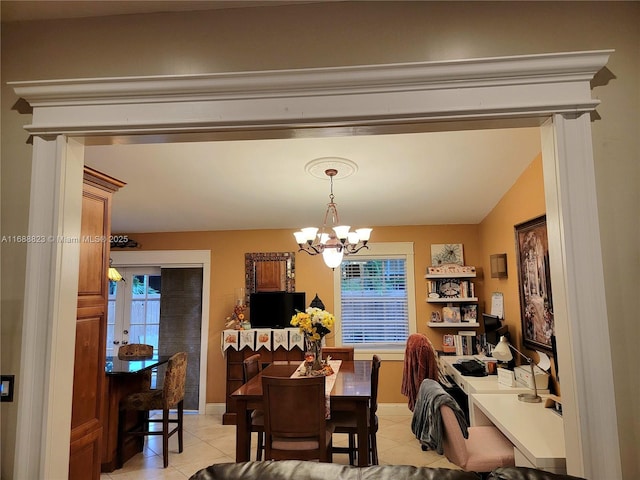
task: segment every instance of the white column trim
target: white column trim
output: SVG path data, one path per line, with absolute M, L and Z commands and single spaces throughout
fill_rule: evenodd
M 571 116 L 555 115 L 542 129 L 543 158 L 550 260 L 555 318 L 561 317 L 567 321 L 557 322 L 556 330 L 562 395 L 568 470 L 575 474 L 589 478 L 622 478 L 620 462 L 608 462 L 609 458 L 620 459 L 617 428 L 616 404 L 614 400 L 613 367 L 611 357 L 600 240 L 599 234 L 587 239 L 587 232 L 599 232 L 594 166 L 589 114 Z M 603 409 L 601 416 L 585 414 Z M 552 183 L 556 189 L 547 188 Z
M 607 62 L 610 50 L 453 61 L 202 75 L 12 82 L 15 92 L 33 106 L 32 124 L 24 127 L 34 135 L 71 134 L 78 136 L 101 135 L 105 138 L 148 133 L 163 135 L 200 132 L 253 131 L 261 129 L 386 124 L 449 120 L 503 120 L 502 126 L 517 125 L 522 119 L 541 123 L 551 116 L 554 120 L 543 140 L 543 156 L 554 295 L 559 303 L 555 317 L 560 336 L 563 402 L 568 411 L 566 430 L 569 473 L 594 478 L 621 478 L 614 391 L 610 380 L 601 382 L 611 369 L 611 354 L 606 332 L 608 327 L 596 207 L 590 129 L 586 113 L 594 110 L 599 101 L 591 98 L 590 80 Z M 71 295 L 68 283 L 51 305 L 38 297 L 37 278 L 50 279 L 52 285 L 40 287 L 57 293 L 61 283 L 57 250 L 37 255 L 29 246 L 24 328 L 32 332 L 38 317 L 51 319 L 54 351 L 63 347 L 55 332 L 65 332 L 59 309 Z M 75 177 L 50 176 L 49 161 L 57 165 L 72 161 L 68 153 L 55 154 L 43 140 L 34 142 L 31 215 L 52 211 L 39 189 L 61 191 L 63 199 L 72 200 L 75 194 L 63 188 Z M 15 451 L 27 448 L 45 464 L 39 471 L 50 472 L 55 459 L 68 456 L 68 445 L 42 433 L 37 417 L 33 420 L 22 414 L 17 425 L 22 443 Z M 38 373 L 32 367 L 29 393 L 51 407 L 48 378 L 39 386 Z M 66 226 L 71 221 L 56 202 L 51 216 Z M 35 342 L 25 342 L 23 356 L 40 359 Z M 30 224 L 29 234 L 39 234 L 39 222 Z M 65 372 L 57 370 L 57 375 L 66 383 Z M 586 399 L 598 389 L 596 401 Z M 44 225 L 44 232 L 56 230 L 51 225 Z M 51 411 L 65 410 L 55 404 Z M 60 349 L 51 356 L 64 356 Z M 16 466 L 23 460 L 18 452 Z
M 18 425 L 16 439 L 15 478 L 66 478 L 68 470 L 77 302 L 79 258 L 79 241 L 66 242 L 61 239 L 79 239 L 82 204 L 83 146 L 73 140 L 68 141 L 62 136 L 51 141 L 34 138 L 30 205 L 29 234 L 34 241 L 28 244 L 20 375 L 17 392 L 18 410 Z

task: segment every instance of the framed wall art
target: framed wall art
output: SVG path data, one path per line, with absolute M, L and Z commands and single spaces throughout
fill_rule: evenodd
M 552 350 L 552 337 L 554 333 L 554 319 L 549 260 L 546 219 L 544 215 L 515 226 L 516 249 L 523 342 L 526 347 L 534 349 Z
M 432 266 L 451 264 L 464 265 L 463 244 L 431 244 L 431 258 Z

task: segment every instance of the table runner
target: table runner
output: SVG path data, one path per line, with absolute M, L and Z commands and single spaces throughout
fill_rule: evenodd
M 333 371 L 332 375 L 325 376 L 325 405 L 326 409 L 325 416 L 328 420 L 330 417 L 330 393 L 335 383 L 338 372 L 342 362 L 341 360 L 329 360 L 328 363 L 331 367 Z M 306 377 L 302 372 L 306 371 L 305 370 L 305 362 L 303 361 L 290 378 L 295 378 Z

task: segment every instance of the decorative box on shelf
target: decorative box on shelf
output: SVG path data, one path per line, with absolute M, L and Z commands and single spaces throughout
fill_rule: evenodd
M 517 382 L 526 386 L 529 388 L 533 389 L 534 386 L 532 378 L 531 369 L 529 365 L 521 365 L 514 368 L 515 378 Z M 544 390 L 548 388 L 548 384 L 549 376 L 545 373 L 538 370 L 535 374 L 535 380 L 536 386 L 538 390 Z M 538 368 L 534 367 L 534 371 Z
M 431 266 L 427 267 L 427 276 L 431 275 L 448 276 L 461 276 L 466 275 L 474 277 L 476 276 L 476 270 L 475 266 L 468 266 L 453 264 L 445 264 L 447 265 Z

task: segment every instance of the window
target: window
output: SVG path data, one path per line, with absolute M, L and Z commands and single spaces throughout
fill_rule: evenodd
M 124 343 L 143 343 L 153 345 L 157 354 L 160 317 L 160 268 L 144 267 L 136 267 L 134 268 L 118 268 L 124 279 L 123 282 L 109 282 L 109 295 L 107 331 L 107 356 L 117 355 L 117 348 Z
M 363 358 L 368 358 L 372 352 L 383 354 L 384 358 L 391 359 L 402 358 L 409 334 L 416 331 L 413 243 L 372 243 L 369 250 L 363 250 L 360 254 L 348 256 L 334 272 L 336 328 L 336 345 L 353 345 Z

